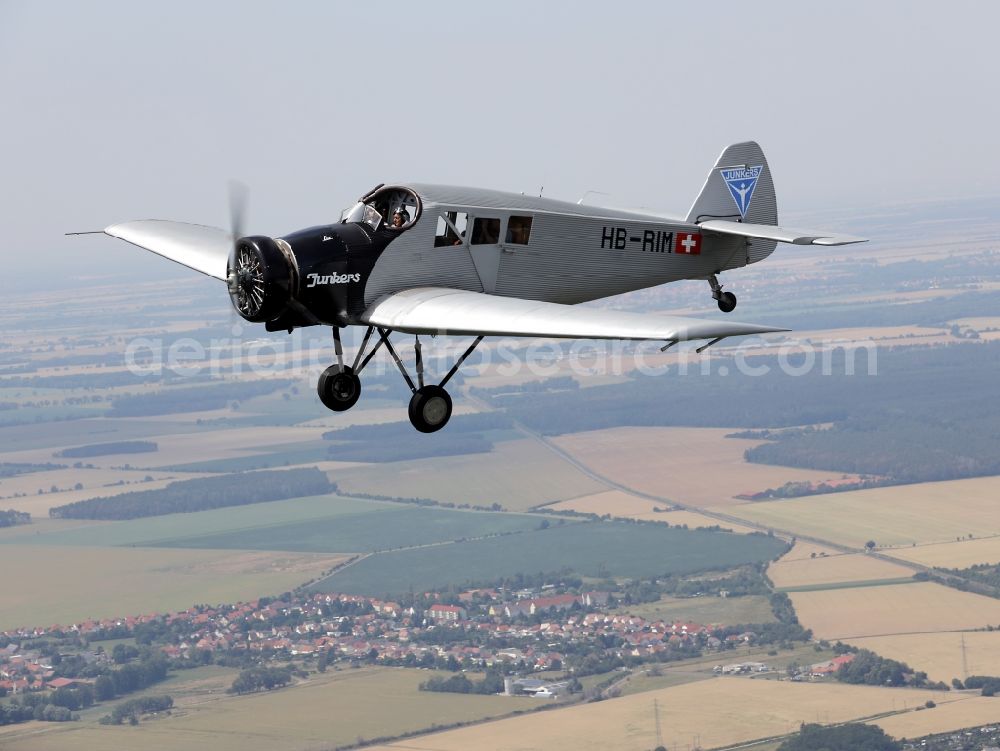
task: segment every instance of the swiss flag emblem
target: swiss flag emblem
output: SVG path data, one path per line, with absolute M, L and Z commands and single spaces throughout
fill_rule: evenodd
M 700 255 L 701 243 L 701 234 L 677 232 L 674 252 L 677 254 Z

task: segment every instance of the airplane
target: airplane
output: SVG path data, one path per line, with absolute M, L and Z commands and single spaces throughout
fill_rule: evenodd
M 723 290 L 719 274 L 765 260 L 779 243 L 826 246 L 863 242 L 864 238 L 778 227 L 774 183 L 762 150 L 754 141 L 726 147 L 684 219 L 644 211 L 615 209 L 484 189 L 415 183 L 378 185 L 341 213 L 340 220 L 275 237 L 242 235 L 242 211 L 234 204 L 231 230 L 163 220 L 138 220 L 112 225 L 99 232 L 126 241 L 226 283 L 233 306 L 243 318 L 273 332 L 317 325 L 332 327 L 336 360 L 319 378 L 316 390 L 323 405 L 337 413 L 354 407 L 361 395 L 360 374 L 383 345 L 411 391 L 408 416 L 415 429 L 428 434 L 444 428 L 452 414 L 452 399 L 444 387 L 486 336 L 644 340 L 663 341 L 664 350 L 682 341 L 707 340 L 697 353 L 727 337 L 779 332 L 787 329 L 725 321 L 578 307 L 581 303 L 680 280 L 706 280 L 720 310 L 729 314 L 738 304 L 734 293 Z M 439 334 L 476 337 L 439 383 L 426 383 L 419 336 Z M 392 332 L 414 334 L 416 383 L 389 338 Z M 340 330 L 351 325 L 367 327 L 352 365 L 345 364 Z

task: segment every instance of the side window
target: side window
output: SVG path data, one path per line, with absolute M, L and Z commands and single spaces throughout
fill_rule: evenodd
M 447 211 L 438 217 L 434 246 L 437 247 L 461 245 L 465 238 L 468 218 L 465 212 Z
M 532 223 L 532 216 L 510 216 L 508 222 L 508 226 L 506 242 L 511 244 L 528 245 Z
M 500 229 L 500 218 L 475 218 L 473 226 L 471 244 L 475 245 L 484 244 L 497 244 L 499 241 Z

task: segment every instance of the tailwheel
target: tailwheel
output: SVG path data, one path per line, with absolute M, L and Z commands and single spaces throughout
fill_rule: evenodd
M 447 424 L 452 412 L 452 399 L 444 388 L 434 385 L 427 385 L 415 390 L 409 404 L 409 418 L 413 426 L 419 431 L 425 433 L 431 433 L 441 429 Z
M 332 411 L 346 411 L 356 404 L 361 394 L 361 383 L 353 368 L 345 365 L 336 364 L 330 366 L 321 374 L 317 386 L 318 395 L 323 404 Z
M 723 312 L 728 313 L 734 310 L 737 304 L 737 298 L 732 292 L 721 292 L 718 298 L 718 307 Z

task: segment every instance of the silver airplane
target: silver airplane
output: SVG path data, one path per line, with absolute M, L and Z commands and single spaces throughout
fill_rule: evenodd
M 579 303 L 686 279 L 706 280 L 721 311 L 733 311 L 737 298 L 718 281 L 721 273 L 764 260 L 779 243 L 822 246 L 864 242 L 864 238 L 778 227 L 774 185 L 764 154 L 755 142 L 744 142 L 724 149 L 685 219 L 482 189 L 414 183 L 378 185 L 341 214 L 339 221 L 275 237 L 242 235 L 240 211 L 234 211 L 232 231 L 164 220 L 132 221 L 108 226 L 103 232 L 225 282 L 235 309 L 245 319 L 275 331 L 315 325 L 332 326 L 337 361 L 322 373 L 317 388 L 320 401 L 331 410 L 344 411 L 355 405 L 361 394 L 360 374 L 381 345 L 387 349 L 412 392 L 408 417 L 417 430 L 428 433 L 442 429 L 452 414 L 452 399 L 444 387 L 485 336 L 647 340 L 663 341 L 665 348 L 686 340 L 708 340 L 698 352 L 724 338 L 787 330 L 734 322 L 578 307 Z M 419 335 L 470 335 L 476 337 L 439 384 L 425 384 Z M 392 331 L 415 335 L 416 384 L 390 340 Z M 340 332 L 347 326 L 367 327 L 352 365 L 345 364 Z

